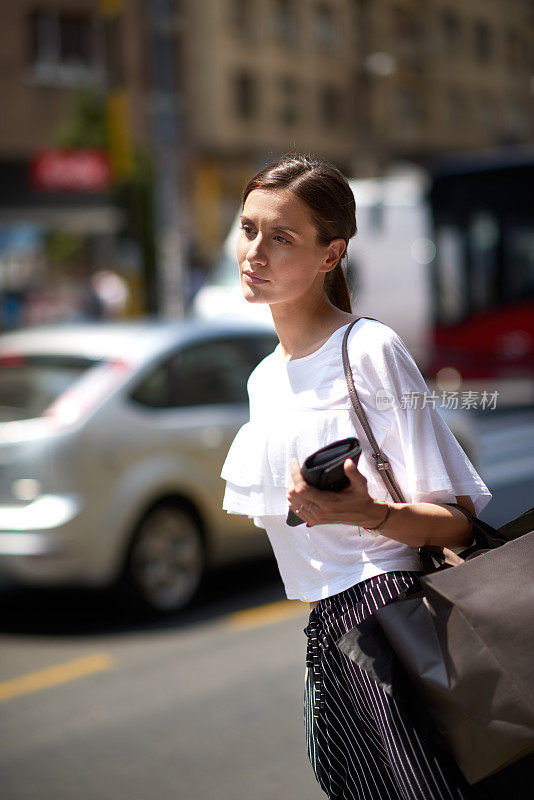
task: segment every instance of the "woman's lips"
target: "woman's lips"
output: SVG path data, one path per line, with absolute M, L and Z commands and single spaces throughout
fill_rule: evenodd
M 243 274 L 247 282 L 251 284 L 263 284 L 268 282 L 268 280 L 262 278 L 254 273 L 244 272 Z

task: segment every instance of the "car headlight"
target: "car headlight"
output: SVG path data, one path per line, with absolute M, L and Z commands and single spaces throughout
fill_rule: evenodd
M 42 484 L 36 479 L 27 478 L 25 479 L 19 479 L 13 482 L 11 486 L 11 491 L 14 497 L 19 500 L 25 500 L 30 501 L 35 499 L 41 494 L 42 488 Z

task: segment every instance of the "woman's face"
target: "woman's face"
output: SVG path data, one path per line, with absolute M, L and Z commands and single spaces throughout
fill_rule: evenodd
M 257 189 L 248 194 L 241 217 L 241 231 L 238 239 L 237 252 L 242 288 L 246 301 L 271 304 L 295 301 L 313 291 L 321 292 L 324 280 L 324 273 L 333 268 L 341 256 L 345 245 L 343 239 L 336 239 L 328 245 L 320 245 L 308 206 L 288 190 L 269 190 Z

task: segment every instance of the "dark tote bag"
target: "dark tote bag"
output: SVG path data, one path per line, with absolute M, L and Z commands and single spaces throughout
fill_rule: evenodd
M 435 723 L 444 744 L 471 785 L 490 776 L 534 752 L 534 640 L 531 632 L 534 613 L 534 507 L 497 530 L 454 503 L 473 523 L 474 544 L 459 554 L 441 547 L 419 548 L 424 575 L 420 578 L 420 586 L 408 591 L 376 611 L 374 615 Z M 348 328 L 342 349 L 346 380 L 352 404 L 371 444 L 377 467 L 393 499 L 404 502 L 388 461 L 379 449 L 356 393 L 347 353 Z M 344 635 L 338 642 L 339 649 L 354 658 L 375 677 L 380 672 L 381 662 L 361 650 L 362 632 L 356 630 Z
M 446 745 L 469 783 L 473 784 L 511 764 L 534 751 L 534 642 L 531 631 L 534 608 L 534 510 L 529 511 L 531 532 L 493 549 L 475 551 L 464 563 L 420 577 L 421 589 L 380 608 L 374 615 L 434 719 Z

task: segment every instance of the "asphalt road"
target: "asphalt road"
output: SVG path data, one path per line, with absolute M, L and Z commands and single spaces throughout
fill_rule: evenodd
M 42 592 L 5 589 L 0 595 L 0 710 L 2 737 L 0 748 L 0 778 L 4 800 L 211 800 L 271 800 L 275 798 L 318 800 L 323 797 L 306 758 L 302 720 L 303 669 L 307 607 L 284 600 L 282 586 L 272 562 L 256 562 L 217 573 L 190 609 L 164 621 L 138 617 L 110 605 L 109 598 L 85 592 Z M 494 499 L 484 517 L 497 525 L 532 503 L 532 481 L 495 489 Z
M 224 571 L 189 611 L 164 622 L 129 617 L 123 610 L 109 610 L 104 599 L 85 593 L 4 592 L 3 597 L 0 679 L 0 712 L 3 735 L 0 753 L 1 796 L 7 800 L 100 800 L 107 797 L 122 800 L 264 800 L 284 797 L 311 800 L 322 796 L 306 758 L 302 722 L 303 668 L 307 611 L 305 605 L 282 600 L 282 587 L 271 562 L 248 563 L 246 577 L 234 569 Z

